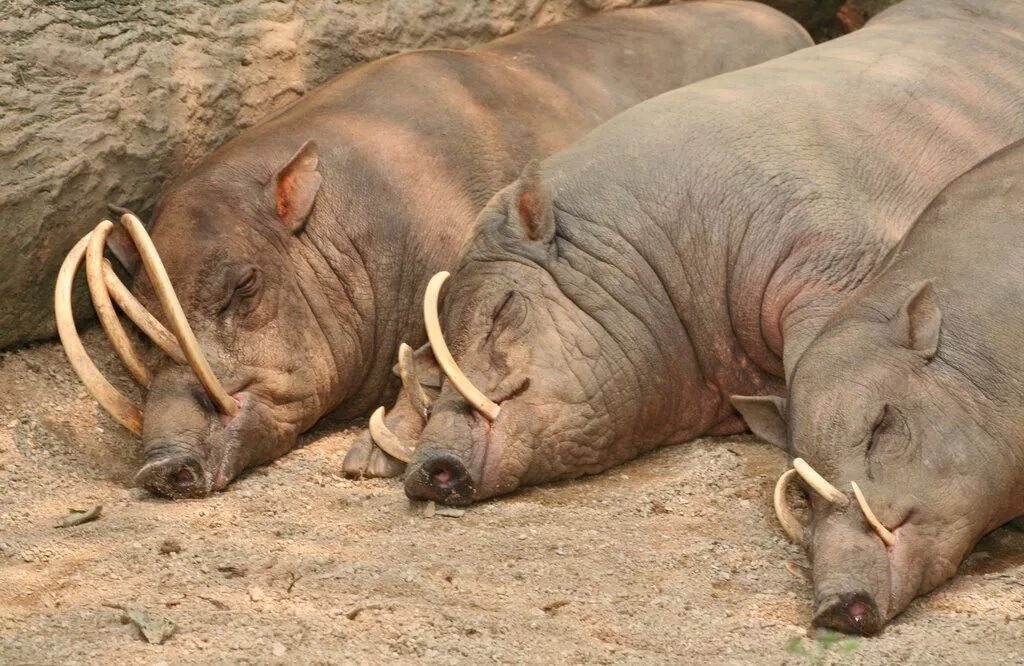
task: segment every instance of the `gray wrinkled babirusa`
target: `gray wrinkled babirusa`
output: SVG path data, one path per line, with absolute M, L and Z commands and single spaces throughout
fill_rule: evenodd
M 869 527 L 855 504 L 843 511 L 814 496 L 810 546 L 813 556 L 817 623 L 872 634 L 913 600 L 949 579 L 982 535 L 1024 513 L 1024 286 L 1024 145 L 1022 141 L 1002 151 L 955 181 L 931 205 L 892 256 L 891 263 L 832 316 L 795 366 L 787 405 L 750 404 L 745 411 L 754 430 L 803 458 L 839 490 L 857 482 L 880 522 L 895 534 L 895 544 L 888 549 Z
M 299 434 L 329 412 L 343 418 L 363 414 L 396 394 L 393 351 L 404 341 L 417 346 L 425 340 L 419 299 L 430 274 L 453 263 L 480 209 L 497 190 L 513 180 L 526 163 L 562 149 L 602 121 L 640 101 L 690 82 L 769 59 L 811 44 L 803 29 L 780 13 L 756 4 L 728 0 L 616 12 L 517 34 L 470 51 L 428 50 L 398 55 L 347 71 L 229 142 L 166 191 L 156 209 L 151 232 L 183 307 L 226 390 L 242 402 L 236 417 L 221 420 L 187 368 L 167 365 L 156 374 L 144 411 L 144 464 L 137 481 L 155 492 L 171 496 L 198 496 L 222 488 L 244 468 L 274 460 L 292 448 Z M 357 471 L 386 473 L 389 462 L 380 452 L 362 445 L 345 465 Z M 149 281 L 140 274 L 134 285 L 141 301 L 152 308 L 156 302 Z M 128 264 L 134 263 L 123 238 L 113 239 Z
M 512 491 L 520 486 L 599 472 L 657 446 L 688 441 L 696 436 L 741 432 L 745 425 L 729 400 L 732 395 L 781 395 L 798 358 L 841 302 L 873 275 L 931 201 L 958 176 L 1024 134 L 1024 3 L 907 0 L 878 16 L 860 32 L 754 67 L 704 81 L 650 100 L 616 117 L 501 192 L 485 210 L 443 297 L 442 322 L 454 357 L 471 381 L 501 408 L 493 422 L 475 413 L 447 381 L 432 409 L 404 482 L 409 497 L 463 504 Z

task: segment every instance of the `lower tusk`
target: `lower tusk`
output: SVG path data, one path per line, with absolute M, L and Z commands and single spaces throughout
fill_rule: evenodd
M 439 291 L 449 276 L 449 272 L 439 272 L 432 277 L 428 284 L 424 299 L 424 313 L 427 335 L 436 359 L 444 373 L 467 402 L 492 422 L 500 413 L 500 406 L 489 399 L 468 379 L 458 366 L 451 354 L 444 339 L 439 320 L 438 307 Z
M 416 374 L 412 348 L 404 342 L 400 344 L 398 355 L 399 373 L 406 393 L 418 414 L 426 421 L 431 405 L 431 401 L 427 396 Z
M 103 253 L 106 241 L 113 229 L 113 224 L 108 220 L 103 220 L 93 231 L 87 246 L 86 259 L 86 273 L 88 286 L 96 314 L 116 353 L 135 380 L 145 388 L 149 387 L 151 380 L 150 372 L 138 356 L 118 318 L 104 281 L 103 272 Z
M 372 413 L 369 423 L 369 430 L 372 441 L 390 456 L 404 463 L 408 463 L 412 458 L 414 452 L 413 448 L 405 444 L 384 424 L 383 419 L 385 409 L 383 405 Z
M 773 496 L 773 502 L 776 515 L 783 529 L 792 542 L 800 545 L 804 545 L 804 527 L 792 511 L 787 500 L 787 489 L 790 482 L 797 473 L 796 469 L 789 469 L 782 474 L 776 484 Z
M 90 359 L 80 339 L 74 321 L 71 300 L 74 278 L 86 252 L 91 233 L 81 239 L 68 254 L 60 269 L 56 283 L 54 305 L 57 329 L 63 347 L 71 365 L 89 392 L 114 419 L 136 435 L 140 435 L 142 431 L 142 413 L 135 405 L 110 384 Z
M 819 474 L 802 458 L 795 458 L 793 461 L 793 466 L 795 470 L 808 485 L 825 499 L 830 502 L 844 508 L 849 505 L 849 498 L 827 481 Z
M 137 246 L 145 269 L 181 349 L 195 375 L 221 413 L 233 417 L 239 409 L 238 404 L 225 390 L 210 366 L 198 343 L 176 296 L 165 268 L 143 224 L 133 214 L 127 213 L 122 216 L 121 221 Z
M 187 362 L 173 335 L 132 295 L 130 291 L 117 276 L 109 261 L 103 260 L 103 280 L 108 291 L 113 300 L 135 325 L 147 335 L 153 342 L 179 365 Z
M 851 481 L 851 485 L 856 499 L 867 521 L 886 545 L 890 547 L 894 546 L 896 542 L 895 535 L 890 531 L 879 521 L 867 502 L 857 483 Z

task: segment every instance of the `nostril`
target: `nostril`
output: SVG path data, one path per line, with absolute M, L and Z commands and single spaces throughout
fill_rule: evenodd
M 876 604 L 865 591 L 842 595 L 823 605 L 821 609 L 816 615 L 813 622 L 814 626 L 832 629 L 850 634 L 873 635 L 881 629 L 881 620 Z
M 412 465 L 407 474 L 405 486 L 406 493 L 411 499 L 424 500 L 431 500 L 448 504 L 470 504 L 475 496 L 475 489 L 472 477 L 462 462 L 454 454 L 444 452 L 430 454 L 419 465 Z
M 179 470 L 175 476 L 174 481 L 177 486 L 186 488 L 193 485 L 195 481 L 195 476 L 190 468 L 184 467 Z
M 201 497 L 209 494 L 210 489 L 201 460 L 191 455 L 176 455 L 151 460 L 145 464 L 136 477 L 136 481 L 139 485 L 156 494 L 169 498 Z

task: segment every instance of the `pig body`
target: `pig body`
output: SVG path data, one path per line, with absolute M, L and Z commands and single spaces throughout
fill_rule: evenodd
M 1017 3 L 905 0 L 852 35 L 748 69 L 727 74 L 660 96 L 619 115 L 505 190 L 486 208 L 448 289 L 442 317 L 454 357 L 471 381 L 501 410 L 493 420 L 481 416 L 446 382 L 435 405 L 405 480 L 410 497 L 466 504 L 532 484 L 602 471 L 659 445 L 683 442 L 700 435 L 741 432 L 745 426 L 729 399 L 734 394 L 780 394 L 796 360 L 842 300 L 874 274 L 930 201 L 960 174 L 1024 134 L 1024 5 Z
M 611 115 L 656 94 L 720 72 L 760 62 L 810 44 L 805 31 L 780 14 L 757 4 L 725 0 L 611 13 L 515 35 L 471 51 L 429 50 L 396 55 L 346 72 L 233 139 L 166 191 L 155 211 L 152 236 L 184 308 L 216 372 L 241 407 L 233 418 L 219 417 L 189 371 L 169 364 L 155 376 L 145 408 L 144 465 L 137 480 L 152 491 L 171 496 L 199 496 L 223 487 L 243 469 L 273 460 L 293 447 L 297 435 L 329 412 L 341 418 L 362 414 L 394 393 L 393 350 L 403 341 L 418 344 L 424 335 L 416 301 L 429 275 L 455 258 L 480 207 L 528 162 L 562 148 Z M 140 273 L 135 288 L 144 305 L 156 303 L 149 281 Z M 364 448 L 363 468 L 387 463 Z M 134 261 L 122 243 L 121 255 L 129 265 Z
M 787 404 L 769 413 L 751 412 L 752 426 L 767 438 L 775 439 L 845 493 L 855 482 L 894 543 L 886 545 L 855 505 L 839 508 L 817 496 L 812 497 L 813 519 L 805 538 L 813 559 L 817 622 L 852 632 L 874 633 L 918 595 L 926 593 L 952 576 L 980 537 L 1024 512 L 1024 292 L 1020 277 L 1024 257 L 1024 144 L 1018 141 L 959 178 L 935 200 L 894 253 L 882 273 L 841 306 L 795 366 Z

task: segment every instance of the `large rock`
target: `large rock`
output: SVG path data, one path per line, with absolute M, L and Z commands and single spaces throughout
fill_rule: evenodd
M 114 2 L 109 0 L 67 0 L 45 3 L 34 0 L 0 0 L 0 233 L 0 349 L 53 334 L 52 287 L 65 251 L 105 215 L 105 202 L 119 203 L 146 216 L 162 186 L 242 129 L 348 66 L 400 50 L 431 46 L 466 47 L 527 26 L 548 23 L 615 5 L 654 4 L 659 0 L 318 0 L 194 0 Z M 834 18 L 837 0 L 770 0 L 807 21 Z M 76 308 L 84 317 L 91 314 L 80 291 Z

